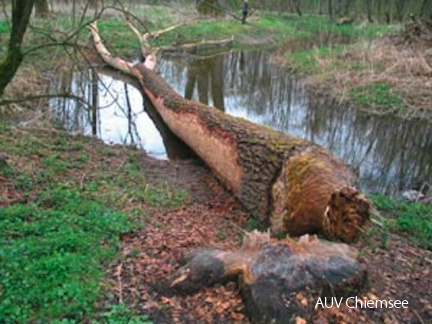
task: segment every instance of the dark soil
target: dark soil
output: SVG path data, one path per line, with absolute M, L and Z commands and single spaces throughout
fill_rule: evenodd
M 184 253 L 198 247 L 209 246 L 227 250 L 239 249 L 243 229 L 247 227 L 247 215 L 239 204 L 215 179 L 206 167 L 195 161 L 172 162 L 155 160 L 143 156 L 142 161 L 147 173 L 152 175 L 150 180 L 156 182 L 165 181 L 190 193 L 190 201 L 185 207 L 170 211 L 153 209 L 146 211 L 148 224 L 140 230 L 123 237 L 122 260 L 114 264 L 109 269 L 112 287 L 116 300 L 124 302 L 139 313 L 149 314 L 154 323 L 249 323 L 236 283 L 233 282 L 208 288 L 195 294 L 189 295 L 173 292 L 165 284 L 166 277 L 180 267 Z M 405 238 L 393 235 L 388 238 L 387 248 L 383 248 L 379 237 L 364 239 L 356 244 L 363 262 L 367 264 L 369 271 L 369 286 L 362 297 L 370 299 L 401 300 L 408 300 L 410 306 L 406 309 L 351 309 L 344 307 L 316 311 L 307 321 L 298 317 L 297 323 L 429 323 L 432 318 L 432 252 L 411 246 Z

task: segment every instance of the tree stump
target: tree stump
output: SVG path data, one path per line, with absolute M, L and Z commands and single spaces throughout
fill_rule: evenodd
M 348 245 L 320 240 L 313 236 L 302 236 L 300 240 L 272 241 L 267 234 L 255 233 L 247 234 L 245 243 L 239 251 L 231 252 L 205 248 L 192 251 L 185 256 L 186 264 L 175 273 L 168 278 L 168 283 L 171 288 L 183 292 L 193 292 L 213 284 L 230 280 L 239 279 L 241 293 L 248 315 L 253 323 L 265 324 L 270 323 L 293 323 L 298 315 L 303 318 L 312 318 L 318 297 L 332 297 L 353 296 L 360 292 L 365 284 L 367 276 L 366 267 L 357 261 L 357 251 Z

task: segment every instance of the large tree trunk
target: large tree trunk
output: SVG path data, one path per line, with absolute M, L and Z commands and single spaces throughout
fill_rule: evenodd
M 143 90 L 149 98 L 164 121 L 172 131 L 195 151 L 212 170 L 217 177 L 231 190 L 253 217 L 263 221 L 269 221 L 274 234 L 284 231 L 294 235 L 320 232 L 330 238 L 338 238 L 348 242 L 355 240 L 368 222 L 372 207 L 369 201 L 354 188 L 356 179 L 353 173 L 327 150 L 309 141 L 287 135 L 247 121 L 243 119 L 230 116 L 212 107 L 180 97 L 157 73 L 147 67 L 155 68 L 155 62 L 152 55 L 147 58 L 145 63 L 134 65 L 121 59 L 112 57 L 103 45 L 95 27 L 92 30 L 96 47 L 101 56 L 108 64 L 139 79 Z
M 167 281 L 169 287 L 182 292 L 193 292 L 213 284 L 232 279 L 240 279 L 240 291 L 252 323 L 296 323 L 296 316 L 305 319 L 309 322 L 313 318 L 316 304 L 319 297 L 333 297 L 354 296 L 358 294 L 364 286 L 367 274 L 365 266 L 356 260 L 357 254 L 356 250 L 344 244 L 319 241 L 314 237 L 304 236 L 298 242 L 291 240 L 280 242 L 271 241 L 263 234 L 255 233 L 247 234 L 245 243 L 239 251 L 231 252 L 205 248 L 192 251 L 185 255 L 186 264 L 169 277 Z

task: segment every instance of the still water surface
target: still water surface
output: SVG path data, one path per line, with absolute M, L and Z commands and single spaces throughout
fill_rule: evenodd
M 232 115 L 242 117 L 286 133 L 308 139 L 329 149 L 358 172 L 363 189 L 370 192 L 383 192 L 392 193 L 417 186 L 426 181 L 432 183 L 432 125 L 426 122 L 406 121 L 385 117 L 370 116 L 332 102 L 321 100 L 305 90 L 300 81 L 279 67 L 272 64 L 268 52 L 233 52 L 208 58 L 170 59 L 162 59 L 158 71 L 167 82 L 182 95 L 214 106 Z M 75 100 L 52 101 L 54 118 L 64 124 L 69 130 L 89 135 L 95 134 L 108 143 L 121 143 L 134 144 L 143 149 L 150 155 L 161 159 L 176 158 L 185 148 L 178 149 L 178 142 L 173 142 L 172 135 L 150 109 L 144 110 L 143 100 L 140 92 L 133 87 L 106 75 L 89 73 L 73 74 L 72 78 L 63 78 L 56 87 L 68 87 L 77 95 L 84 95 L 99 106 L 95 112 Z

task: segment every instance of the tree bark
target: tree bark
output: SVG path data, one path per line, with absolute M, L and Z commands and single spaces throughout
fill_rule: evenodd
M 21 47 L 28 24 L 35 0 L 12 0 L 12 25 L 8 47 L 5 58 L 0 63 L 0 97 L 3 96 L 5 88 L 13 78 L 23 59 L 23 55 L 21 51 Z
M 371 203 L 355 188 L 356 177 L 345 165 L 327 150 L 309 141 L 287 135 L 236 117 L 229 116 L 215 108 L 181 97 L 156 73 L 147 67 L 156 68 L 151 56 L 142 64 L 134 65 L 121 59 L 112 57 L 103 45 L 94 25 L 92 29 L 94 43 L 103 60 L 110 65 L 137 78 L 140 82 L 143 90 L 170 129 L 197 153 L 215 174 L 240 201 L 253 217 L 262 221 L 270 221 L 272 231 L 275 235 L 282 231 L 294 235 L 301 235 L 307 233 L 322 233 L 329 238 L 337 238 L 347 242 L 355 240 L 363 231 L 373 210 Z
M 345 244 L 322 241 L 310 236 L 301 237 L 299 241 L 289 240 L 282 242 L 271 241 L 266 235 L 254 232 L 246 235 L 246 242 L 239 251 L 231 252 L 205 248 L 190 252 L 185 255 L 186 264 L 178 270 L 167 279 L 168 286 L 176 291 L 190 293 L 216 283 L 232 280 L 240 279 L 240 292 L 252 323 L 294 323 L 296 316 L 308 319 L 312 318 L 318 297 L 331 297 L 354 296 L 358 294 L 365 285 L 367 274 L 365 266 L 357 261 L 358 252 L 354 249 Z

